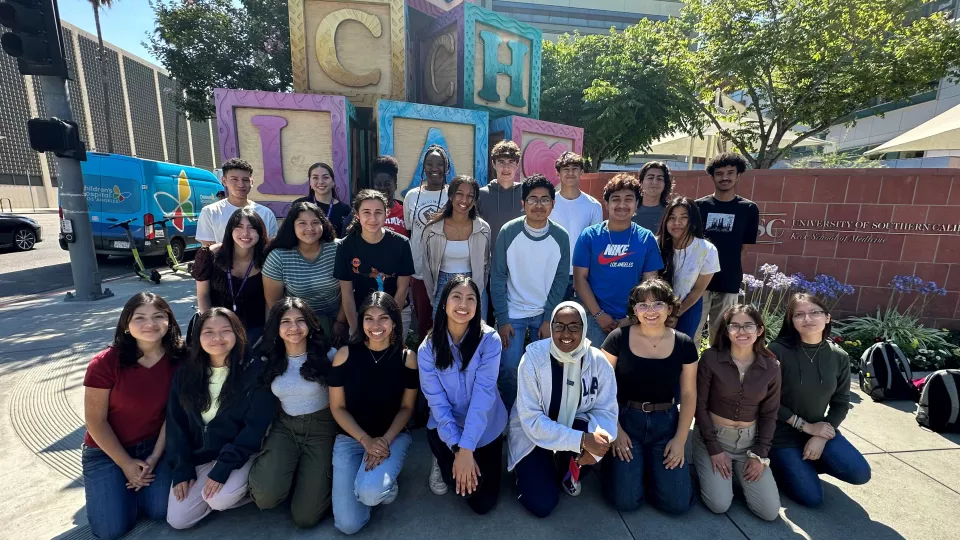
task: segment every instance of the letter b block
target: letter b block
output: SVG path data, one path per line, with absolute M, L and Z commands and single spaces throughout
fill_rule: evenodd
M 358 106 L 372 106 L 379 98 L 406 99 L 405 76 L 405 8 L 403 0 L 288 0 L 291 43 L 292 67 L 295 92 L 344 95 Z
M 539 29 L 469 3 L 463 3 L 436 20 L 419 44 L 419 68 L 422 74 L 418 79 L 420 100 L 427 104 L 483 110 L 494 116 L 518 115 L 539 118 L 540 80 L 542 34 Z

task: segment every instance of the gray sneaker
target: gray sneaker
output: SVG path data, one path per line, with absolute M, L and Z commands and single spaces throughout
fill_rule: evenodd
M 437 495 L 443 495 L 447 493 L 448 487 L 444 481 L 437 461 L 438 460 L 434 459 L 429 479 L 429 487 L 432 492 Z

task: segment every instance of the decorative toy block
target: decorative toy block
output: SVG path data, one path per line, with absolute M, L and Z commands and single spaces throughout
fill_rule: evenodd
M 337 191 L 343 197 L 351 193 L 349 142 L 350 122 L 355 120 L 355 108 L 345 97 L 339 96 L 216 89 L 215 98 L 221 155 L 224 160 L 239 157 L 250 162 L 254 169 L 254 184 L 249 198 L 270 207 L 279 217 L 285 216 L 291 202 L 309 192 L 307 169 L 314 162 L 325 162 L 333 167 Z
M 509 116 L 492 120 L 490 126 L 491 147 L 501 140 L 513 140 L 522 150 L 521 172 L 524 177 L 537 173 L 544 174 L 555 186 L 560 182 L 555 166 L 556 159 L 564 152 L 571 151 L 582 154 L 584 132 L 582 128 L 564 125 L 518 116 Z
M 471 3 L 480 4 L 479 0 L 406 0 L 407 6 L 412 9 L 435 18 L 440 16 L 463 3 Z
M 519 115 L 537 118 L 539 114 L 542 34 L 539 29 L 469 3 L 463 3 L 436 19 L 425 37 L 420 39 L 418 69 L 420 73 L 417 96 L 420 101 L 430 104 L 484 110 L 494 116 Z
M 487 181 L 488 145 L 488 127 L 489 117 L 487 112 L 383 100 L 377 103 L 378 152 L 382 155 L 394 155 L 399 162 L 398 189 L 402 194 L 420 185 L 423 178 L 422 161 L 426 148 L 432 144 L 439 144 L 445 148 L 451 160 L 451 169 L 448 174 L 448 182 L 456 174 L 466 174 L 474 177 L 483 186 Z
M 379 98 L 406 99 L 406 36 L 404 0 L 288 0 L 293 79 L 295 92 L 345 95 L 357 106 L 372 106 Z

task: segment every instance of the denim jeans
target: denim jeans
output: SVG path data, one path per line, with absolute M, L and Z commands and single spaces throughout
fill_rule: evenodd
M 536 517 L 543 518 L 548 517 L 558 504 L 564 476 L 569 470 L 569 464 L 571 457 L 576 457 L 575 452 L 561 451 L 556 452 L 540 447 L 535 447 L 532 451 L 519 461 L 515 467 L 516 479 L 520 503 Z M 571 428 L 578 431 L 588 432 L 588 425 L 586 421 L 577 419 Z M 581 480 L 586 472 L 595 466 L 584 466 L 581 470 Z
M 587 326 L 587 330 L 586 337 L 591 341 L 591 345 L 600 350 L 608 334 L 599 324 L 594 316 L 590 314 L 586 315 L 589 319 Z
M 703 303 L 703 297 L 697 301 L 697 302 L 681 315 L 676 325 L 676 331 L 683 333 L 692 339 L 699 350 L 700 344 L 700 340 L 699 336 L 695 336 L 696 331 L 699 326 L 702 313 Z
M 397 479 L 412 441 L 412 436 L 406 431 L 396 437 L 390 447 L 390 456 L 374 469 L 366 472 L 364 462 L 366 454 L 362 445 L 349 435 L 341 434 L 337 436 L 333 450 L 333 485 L 332 498 L 335 528 L 346 534 L 353 534 L 361 530 L 369 520 L 372 506 L 392 503 L 398 491 Z
M 472 278 L 472 273 L 468 272 L 460 274 L 454 273 L 448 273 L 441 271 L 439 271 L 433 305 L 434 318 L 436 315 L 442 291 L 448 282 L 458 275 L 463 275 Z M 485 317 L 487 310 L 487 298 L 485 288 L 478 283 L 478 287 L 481 291 L 480 304 L 479 308 L 482 317 Z
M 530 342 L 539 340 L 539 329 L 544 319 L 544 314 L 516 319 L 511 318 L 506 321 L 512 325 L 515 334 L 510 340 L 509 346 L 504 346 L 502 351 L 498 384 L 502 399 L 508 411 L 511 411 L 517 395 L 517 381 L 518 367 L 525 348 L 525 339 L 528 329 L 530 333 Z M 505 324 L 498 321 L 498 325 Z
M 155 520 L 165 520 L 167 512 L 167 501 L 172 479 L 172 471 L 162 457 L 154 468 L 155 478 L 151 484 L 139 491 L 125 488 L 127 481 L 121 469 L 103 450 L 83 445 L 81 459 L 87 514 L 92 534 L 101 539 L 113 539 L 120 538 L 132 529 L 140 516 Z M 148 440 L 125 449 L 131 458 L 144 460 L 151 455 L 155 445 L 155 440 Z
M 803 460 L 803 447 L 774 448 L 770 449 L 771 468 L 779 488 L 794 500 L 803 505 L 811 507 L 819 507 L 823 502 L 823 487 L 818 474 L 827 474 L 847 483 L 857 485 L 868 483 L 871 477 L 870 465 L 859 451 L 837 431 L 835 437 L 826 443 L 820 458 L 814 461 Z
M 645 497 L 645 487 L 651 491 L 650 503 L 657 509 L 672 514 L 680 514 L 690 509 L 693 501 L 692 483 L 688 465 L 668 470 L 663 464 L 664 451 L 669 441 L 675 436 L 678 423 L 679 411 L 675 408 L 665 411 L 648 413 L 628 407 L 620 407 L 619 421 L 624 431 L 631 437 L 633 458 L 629 463 L 609 454 L 602 462 L 602 488 L 605 499 L 620 511 L 630 511 L 640 507 Z

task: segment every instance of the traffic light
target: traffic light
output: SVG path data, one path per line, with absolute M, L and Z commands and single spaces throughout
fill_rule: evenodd
M 56 0 L 0 0 L 0 24 L 10 30 L 0 37 L 0 43 L 4 52 L 17 59 L 19 72 L 24 75 L 44 75 L 68 78 L 68 73 Z

